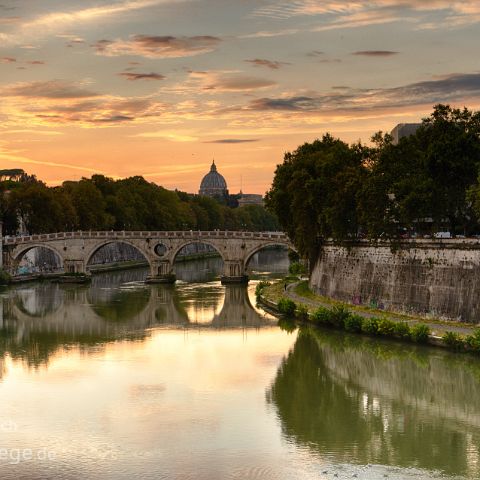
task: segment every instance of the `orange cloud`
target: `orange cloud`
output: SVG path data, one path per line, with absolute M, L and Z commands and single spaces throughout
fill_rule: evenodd
M 135 35 L 129 40 L 100 40 L 94 44 L 97 54 L 108 56 L 135 55 L 150 58 L 176 58 L 193 56 L 208 53 L 213 51 L 221 41 L 219 37 L 208 36 L 176 37 L 172 36 Z

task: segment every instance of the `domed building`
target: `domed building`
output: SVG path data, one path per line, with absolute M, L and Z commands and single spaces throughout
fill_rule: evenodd
M 213 197 L 228 197 L 228 192 L 227 183 L 222 175 L 218 173 L 216 165 L 214 159 L 209 172 L 203 178 L 200 185 L 199 194 L 201 195 Z

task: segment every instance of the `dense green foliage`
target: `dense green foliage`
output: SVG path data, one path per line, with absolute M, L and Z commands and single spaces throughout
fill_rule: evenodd
M 0 216 L 4 223 L 4 231 L 8 234 L 13 234 L 17 231 L 19 218 L 23 221 L 28 233 L 44 233 L 69 230 L 208 230 L 218 229 L 262 231 L 272 231 L 280 229 L 274 215 L 257 205 L 249 205 L 237 208 L 231 208 L 211 198 L 167 190 L 138 176 L 117 181 L 99 174 L 79 181 L 67 181 L 57 187 L 49 187 L 32 176 L 16 174 L 15 180 L 4 177 L 0 184 Z
M 297 308 L 295 303 L 291 300 L 286 298 L 281 298 L 277 306 L 280 313 L 286 315 L 287 317 L 292 316 L 295 314 L 296 308 Z
M 294 152 L 285 154 L 284 162 L 277 166 L 272 186 L 266 197 L 267 208 L 276 213 L 282 226 L 302 254 L 314 260 L 324 240 L 331 239 L 340 243 L 360 237 L 397 239 L 406 234 L 432 234 L 437 231 L 447 230 L 454 234 L 466 234 L 479 233 L 480 203 L 480 112 L 454 109 L 444 105 L 436 105 L 430 117 L 425 119 L 414 135 L 401 138 L 398 144 L 394 144 L 391 136 L 378 133 L 372 138 L 373 146 L 349 145 L 327 134 L 320 140 L 300 146 Z
M 307 313 L 306 308 L 302 305 L 296 305 L 291 300 L 281 299 L 278 305 L 279 309 L 282 313 L 285 308 L 286 301 L 291 302 L 293 306 L 289 304 L 289 308 L 295 313 L 296 317 L 302 320 L 309 318 L 314 324 L 331 327 L 357 333 L 361 332 L 368 335 L 395 338 L 418 343 L 427 343 L 431 332 L 428 326 L 423 324 L 417 324 L 410 327 L 406 322 L 396 322 L 386 318 L 370 317 L 363 317 L 357 314 L 352 313 L 345 305 L 336 305 L 331 308 L 321 307 L 317 308 L 309 317 Z M 480 346 L 480 332 L 477 338 Z M 282 307 L 280 309 L 280 303 L 282 303 Z
M 255 294 L 257 298 L 261 296 L 262 295 L 265 288 L 271 285 L 271 282 L 265 281 L 260 281 L 256 286 L 255 290 Z
M 304 274 L 306 273 L 306 269 L 304 264 L 300 262 L 296 261 L 294 262 L 289 264 L 289 273 L 293 275 L 299 275 Z
M 0 285 L 6 285 L 10 283 L 11 278 L 9 274 L 7 272 L 0 268 Z

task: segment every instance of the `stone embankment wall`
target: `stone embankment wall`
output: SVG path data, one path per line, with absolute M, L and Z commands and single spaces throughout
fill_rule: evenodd
M 413 313 L 474 323 L 480 323 L 480 241 L 471 239 L 435 240 L 403 241 L 397 250 L 393 250 L 388 242 L 376 245 L 366 242 L 360 242 L 347 248 L 327 244 L 323 249 L 314 267 L 310 280 L 310 286 L 316 293 L 350 303 L 366 305 L 393 311 Z

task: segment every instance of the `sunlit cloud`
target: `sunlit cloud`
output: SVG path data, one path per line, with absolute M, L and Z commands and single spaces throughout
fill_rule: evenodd
M 220 38 L 206 35 L 202 36 L 183 37 L 165 36 L 139 35 L 134 35 L 128 40 L 100 40 L 93 45 L 98 55 L 113 56 L 130 55 L 141 56 L 149 58 L 176 58 L 200 55 L 214 51 L 217 46 L 221 42 Z
M 247 34 L 239 35 L 238 38 L 243 39 L 267 38 L 286 36 L 293 35 L 299 33 L 299 29 L 293 29 L 288 29 L 277 30 L 267 31 L 260 31 Z
M 20 83 L 0 88 L 0 94 L 5 98 L 0 108 L 0 114 L 4 113 L 10 122 L 16 121 L 20 124 L 39 125 L 66 124 L 88 127 L 94 125 L 113 126 L 133 122 L 151 121 L 162 114 L 165 109 L 165 104 L 149 97 L 125 97 L 102 94 L 85 89 L 83 86 L 70 82 L 54 81 L 40 82 Z
M 89 98 L 99 96 L 99 94 L 85 89 L 81 86 L 74 83 L 57 80 L 53 80 L 51 81 L 44 81 L 19 83 L 4 87 L 0 89 L 1 95 L 6 96 L 30 98 L 70 99 L 75 98 Z
M 25 134 L 34 135 L 48 136 L 63 135 L 63 132 L 56 131 L 50 130 L 28 129 L 13 129 L 11 130 L 5 130 L 0 132 L 1 133 L 5 135 Z
M 57 11 L 41 15 L 29 20 L 20 23 L 17 31 L 8 34 L 4 34 L 3 40 L 9 44 L 13 44 L 28 38 L 50 35 L 60 30 L 60 31 L 70 26 L 76 26 L 87 23 L 96 22 L 103 18 L 108 18 L 114 15 L 126 14 L 129 12 L 159 5 L 173 3 L 177 3 L 184 0 L 126 0 L 124 1 L 75 10 L 67 11 Z
M 171 141 L 176 142 L 195 142 L 199 140 L 199 138 L 188 133 L 184 133 L 177 131 L 173 132 L 169 131 L 159 131 L 155 132 L 146 132 L 135 135 L 136 137 L 149 138 L 160 138 Z
M 480 74 L 453 74 L 436 79 L 419 82 L 397 87 L 378 89 L 344 89 L 330 93 L 307 95 L 289 96 L 274 98 L 260 98 L 252 101 L 249 108 L 261 111 L 283 111 L 298 112 L 321 111 L 348 111 L 352 113 L 358 110 L 369 110 L 375 108 L 388 108 L 430 104 L 453 101 L 474 96 L 480 97 Z
M 205 91 L 214 92 L 237 91 L 248 91 L 262 89 L 276 85 L 276 82 L 268 79 L 249 76 L 238 72 L 223 72 L 212 71 L 208 72 L 191 72 L 191 78 L 197 81 L 200 88 Z

